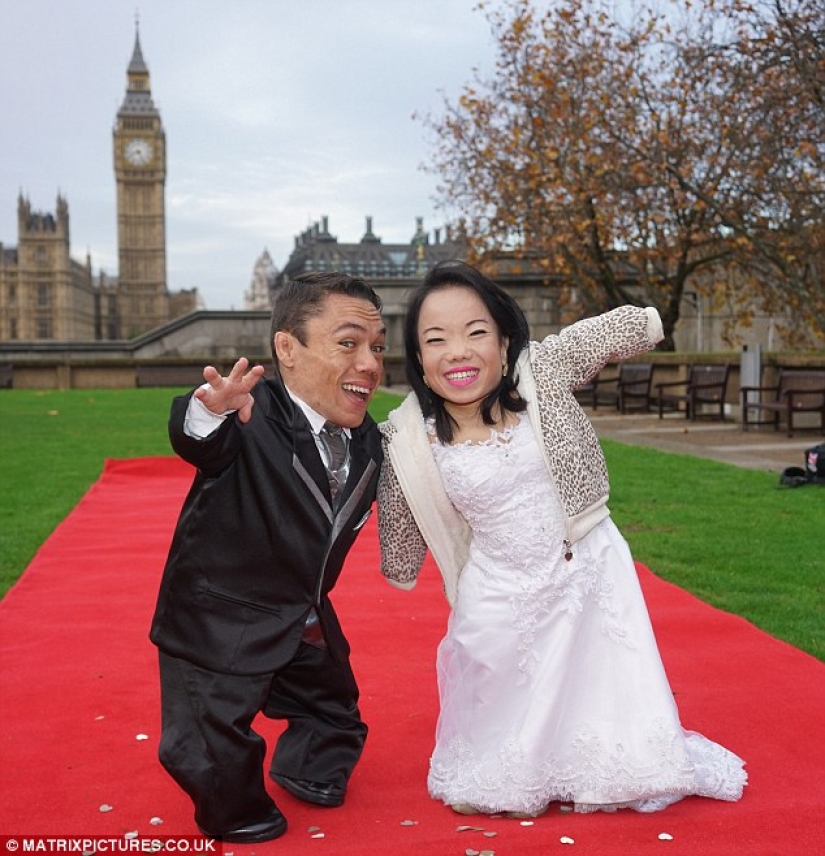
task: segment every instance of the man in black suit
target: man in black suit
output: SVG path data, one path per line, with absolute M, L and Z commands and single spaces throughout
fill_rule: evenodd
M 379 433 L 366 408 L 382 377 L 385 332 L 378 295 L 362 280 L 333 272 L 302 275 L 279 292 L 273 308 L 271 339 L 276 372 L 273 380 L 261 380 L 264 369 L 240 358 L 226 377 L 206 366 L 203 387 L 173 401 L 169 427 L 173 449 L 198 469 L 176 525 L 149 638 L 159 647 L 162 711 L 160 761 L 194 802 L 196 824 L 205 835 L 228 842 L 247 843 L 275 839 L 286 832 L 287 822 L 266 791 L 262 767 L 266 746 L 250 725 L 259 712 L 288 722 L 276 745 L 269 775 L 297 798 L 322 806 L 339 806 L 368 732 L 358 710 L 358 688 L 349 663 L 349 647 L 329 597 L 348 552 L 372 509 L 381 457 Z

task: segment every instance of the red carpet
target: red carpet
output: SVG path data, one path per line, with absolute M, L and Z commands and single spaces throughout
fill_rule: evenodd
M 434 655 L 447 615 L 435 567 L 428 568 L 414 593 L 391 589 L 378 575 L 374 522 L 357 542 L 335 599 L 354 648 L 354 664 L 362 689 L 362 709 L 372 731 L 343 808 L 325 811 L 301 804 L 272 785 L 271 791 L 290 821 L 286 837 L 261 846 L 226 846 L 226 852 L 342 856 L 446 856 L 489 850 L 500 856 L 534 856 L 567 851 L 560 838 L 574 839 L 570 853 L 621 856 L 664 854 L 683 856 L 808 856 L 825 853 L 825 742 L 822 731 L 825 702 L 825 665 L 733 616 L 717 611 L 640 567 L 640 574 L 684 725 L 722 743 L 747 760 L 750 783 L 741 802 L 732 805 L 691 797 L 659 814 L 570 815 L 555 807 L 529 827 L 508 819 L 462 818 L 427 798 L 425 780 L 436 714 Z M 165 553 L 192 472 L 174 458 L 108 462 L 101 478 L 41 549 L 24 575 L 0 605 L 3 716 L 0 835 L 195 835 L 190 805 L 156 761 L 159 724 L 156 653 L 146 637 Z M 262 719 L 259 730 L 270 740 L 280 726 Z

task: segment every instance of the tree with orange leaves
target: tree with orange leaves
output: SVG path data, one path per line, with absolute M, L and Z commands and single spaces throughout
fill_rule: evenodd
M 537 257 L 549 275 L 562 275 L 594 312 L 627 302 L 656 305 L 662 316 L 669 348 L 687 286 L 716 296 L 736 304 L 743 324 L 754 295 L 771 311 L 795 298 L 789 319 L 809 332 L 822 333 L 822 253 L 823 141 L 815 132 L 817 118 L 822 122 L 821 79 L 823 44 L 811 38 L 816 0 L 766 0 L 758 10 L 737 0 L 674 5 L 668 14 L 640 8 L 625 22 L 598 0 L 560 0 L 541 13 L 530 0 L 510 0 L 486 12 L 497 44 L 496 72 L 467 86 L 456 103 L 445 102 L 444 116 L 424 120 L 435 136 L 432 170 L 439 175 L 443 207 L 459 214 L 472 259 L 480 264 L 505 250 Z M 794 85 L 788 83 L 789 68 L 795 63 Z

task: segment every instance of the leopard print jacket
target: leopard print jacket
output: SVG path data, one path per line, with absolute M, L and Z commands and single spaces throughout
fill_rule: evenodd
M 564 543 L 549 548 L 567 552 L 608 513 L 609 483 L 605 459 L 592 424 L 574 397 L 574 391 L 592 379 L 607 362 L 625 359 L 652 349 L 662 337 L 661 321 L 655 309 L 624 306 L 599 316 L 582 320 L 539 342 L 531 342 L 518 361 L 519 391 L 528 404 L 527 416 L 535 431 L 567 516 L 567 536 Z M 378 485 L 378 522 L 382 574 L 396 587 L 413 588 L 429 547 L 441 572 L 447 599 L 453 604 L 461 571 L 466 561 L 471 532 L 466 522 L 449 501 L 433 457 L 421 409 L 413 392 L 380 426 L 385 458 Z

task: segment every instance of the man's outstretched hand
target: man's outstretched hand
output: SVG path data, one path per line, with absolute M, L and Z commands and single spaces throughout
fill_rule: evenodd
M 212 366 L 206 366 L 203 371 L 203 376 L 208 385 L 197 389 L 194 394 L 210 411 L 218 415 L 231 411 L 237 411 L 239 420 L 245 424 L 251 417 L 254 400 L 250 394 L 252 389 L 264 374 L 265 368 L 259 365 L 247 370 L 249 363 L 243 356 L 235 363 L 228 376 L 224 377 Z

